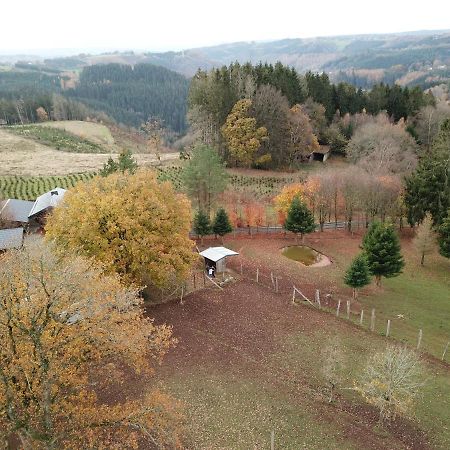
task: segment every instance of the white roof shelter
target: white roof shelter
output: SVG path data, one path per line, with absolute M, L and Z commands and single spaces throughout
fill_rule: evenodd
M 21 248 L 23 241 L 23 228 L 19 228 L 9 229 L 4 229 L 0 230 L 0 250 L 6 250 L 16 248 Z
M 200 253 L 201 256 L 214 262 L 217 262 L 222 259 L 228 256 L 232 256 L 239 255 L 239 253 L 224 247 L 211 247 L 201 252 Z
M 8 199 L 0 203 L 0 218 L 7 221 L 14 222 L 18 222 L 27 223 L 30 212 L 33 207 L 35 202 L 15 199 Z
M 29 218 L 41 212 L 54 207 L 58 205 L 62 200 L 67 190 L 58 187 L 46 193 L 45 193 L 37 198 L 29 214 Z

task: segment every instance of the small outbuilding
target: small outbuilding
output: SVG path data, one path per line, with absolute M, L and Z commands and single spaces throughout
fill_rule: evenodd
M 0 218 L 3 222 L 14 225 L 21 226 L 27 224 L 29 220 L 29 214 L 33 207 L 35 202 L 31 201 L 27 201 L 16 199 L 8 199 L 0 203 Z
M 206 267 L 213 267 L 216 272 L 224 272 L 226 268 L 226 258 L 230 256 L 235 256 L 240 254 L 224 247 L 211 247 L 203 251 L 199 254 L 204 257 Z
M 321 146 L 316 150 L 314 151 L 310 154 L 309 159 L 311 161 L 318 161 L 325 162 L 328 158 L 330 156 L 331 150 L 329 146 Z
M 11 229 L 0 229 L 0 253 L 1 253 L 7 250 L 13 249 L 17 249 L 22 248 L 24 231 L 23 228 L 15 228 Z
M 37 198 L 29 214 L 29 219 L 45 213 L 49 211 L 55 207 L 63 200 L 66 190 L 58 187 L 45 193 Z

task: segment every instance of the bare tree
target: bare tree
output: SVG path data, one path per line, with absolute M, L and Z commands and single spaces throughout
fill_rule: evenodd
M 423 220 L 419 225 L 416 232 L 416 235 L 413 241 L 414 246 L 419 254 L 421 258 L 421 265 L 424 265 L 425 256 L 430 254 L 434 252 L 437 248 L 437 236 L 433 228 L 433 221 L 431 215 L 428 213 Z
M 329 390 L 329 394 L 328 403 L 332 402 L 335 391 L 343 381 L 343 371 L 345 367 L 346 360 L 341 341 L 336 336 L 329 339 L 326 343 L 322 353 L 322 365 L 321 369 L 322 375 L 328 386 Z
M 421 388 L 424 384 L 421 363 L 415 352 L 403 346 L 389 346 L 386 350 L 376 353 L 368 361 L 356 388 L 362 395 L 368 403 L 376 407 L 379 411 L 379 419 L 382 421 L 394 419 L 398 415 L 407 415 L 412 412 L 414 402 L 418 396 Z

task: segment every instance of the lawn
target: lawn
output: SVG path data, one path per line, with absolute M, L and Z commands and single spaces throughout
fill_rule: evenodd
M 448 365 L 423 361 L 426 368 L 424 392 L 417 404 L 415 418 L 397 420 L 380 428 L 376 411 L 365 404 L 360 396 L 352 390 L 366 360 L 374 352 L 387 346 L 386 339 L 333 316 L 304 305 L 292 306 L 288 296 L 277 294 L 259 284 L 244 280 L 227 286 L 224 291 L 204 290 L 186 297 L 184 306 L 173 303 L 148 308 L 148 314 L 158 322 L 172 324 L 175 337 L 179 338 L 179 344 L 167 357 L 158 373 L 160 381 L 166 389 L 185 404 L 187 448 L 229 449 L 269 448 L 270 432 L 275 431 L 275 447 L 286 449 L 403 449 L 449 448 L 450 442 L 450 410 L 449 406 L 450 388 Z M 331 406 L 326 399 L 326 385 L 321 375 L 322 349 L 329 338 L 339 339 L 347 357 L 342 388 Z

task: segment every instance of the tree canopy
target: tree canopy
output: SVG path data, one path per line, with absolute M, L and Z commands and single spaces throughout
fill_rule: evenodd
M 138 441 L 162 448 L 166 446 L 173 448 L 179 443 L 179 428 L 180 416 L 176 402 L 152 387 L 137 400 L 122 399 L 120 403 L 100 401 L 100 389 L 123 388 L 123 366 L 130 372 L 149 377 L 162 357 L 175 342 L 171 336 L 171 328 L 165 325 L 156 326 L 143 314 L 142 303 L 135 288 L 124 287 L 117 275 L 104 276 L 100 267 L 85 259 L 68 254 L 63 257 L 53 251 L 51 246 L 29 240 L 25 249 L 8 252 L 0 258 L 0 440 L 6 448 L 13 437 L 19 438 L 22 448 L 45 449 L 68 448 L 107 448 L 120 442 L 122 447 L 134 447 Z
M 314 217 L 310 210 L 307 207 L 305 203 L 301 201 L 299 196 L 297 194 L 293 199 L 288 212 L 287 217 L 284 223 L 284 228 L 289 231 L 294 232 L 297 238 L 297 234 L 301 234 L 303 240 L 304 234 L 312 232 L 315 230 Z
M 167 182 L 159 184 L 153 172 L 142 170 L 133 175 L 115 173 L 105 178 L 97 177 L 86 183 L 80 183 L 66 194 L 63 203 L 53 211 L 46 225 L 47 239 L 54 240 L 59 248 L 94 258 L 101 262 L 108 273 L 116 272 L 126 281 L 163 287 L 174 279 L 183 279 L 187 274 L 195 256 L 192 251 L 192 242 L 189 237 L 191 215 L 189 202 L 184 195 L 175 193 L 171 184 Z

